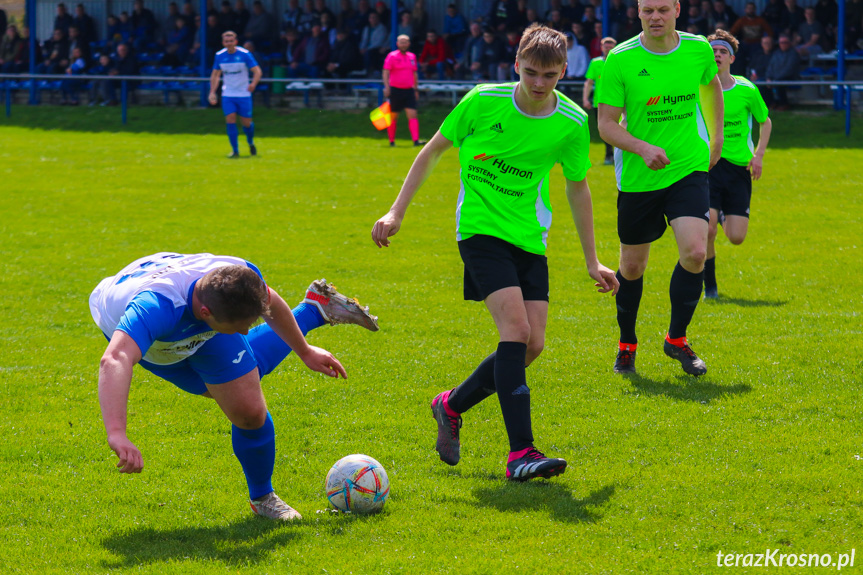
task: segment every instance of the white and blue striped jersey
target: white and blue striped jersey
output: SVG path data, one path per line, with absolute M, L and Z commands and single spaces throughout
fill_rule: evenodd
M 232 55 L 228 51 L 226 47 L 216 53 L 214 62 L 213 70 L 220 70 L 222 74 L 222 95 L 226 97 L 252 97 L 248 90 L 250 69 L 259 66 L 252 54 L 244 48 L 237 47 Z
M 217 334 L 204 322 L 195 318 L 192 309 L 192 294 L 197 281 L 212 270 L 229 265 L 246 265 L 261 276 L 260 271 L 252 264 L 240 258 L 214 255 L 208 253 L 189 255 L 167 252 L 162 252 L 133 261 L 116 275 L 103 279 L 91 294 L 89 301 L 91 313 L 97 325 L 109 340 L 116 329 L 125 332 L 136 342 L 146 361 L 156 365 L 169 365 L 177 363 L 191 356 L 208 340 Z

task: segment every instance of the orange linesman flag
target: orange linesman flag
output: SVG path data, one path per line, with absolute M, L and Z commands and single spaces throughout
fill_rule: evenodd
M 388 128 L 392 123 L 391 109 L 389 101 L 383 103 L 380 107 L 374 109 L 370 114 L 370 119 L 377 130 L 383 130 Z

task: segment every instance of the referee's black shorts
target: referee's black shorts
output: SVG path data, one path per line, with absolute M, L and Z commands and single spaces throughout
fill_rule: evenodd
M 751 175 L 747 167 L 733 164 L 722 157 L 709 173 L 710 208 L 722 211 L 726 215 L 749 217 L 752 191 L 752 184 Z
M 406 109 L 417 109 L 417 102 L 415 90 L 412 88 L 400 88 L 390 87 L 390 107 L 392 112 L 400 112 Z
M 458 248 L 464 264 L 464 300 L 483 301 L 491 294 L 506 287 L 520 287 L 524 301 L 549 301 L 549 284 L 547 260 L 545 256 L 525 251 L 502 239 L 486 235 L 475 235 L 458 242 Z
M 659 239 L 664 233 L 668 223 L 679 217 L 697 217 L 709 222 L 710 193 L 708 187 L 708 172 L 697 171 L 689 174 L 666 188 L 653 191 L 639 192 L 625 192 L 619 191 L 617 203 L 618 211 L 618 233 L 621 243 L 627 245 L 647 244 Z

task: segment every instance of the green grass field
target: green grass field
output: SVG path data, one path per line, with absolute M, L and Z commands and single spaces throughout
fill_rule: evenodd
M 506 441 L 498 404 L 493 397 L 465 415 L 461 464 L 452 469 L 437 459 L 429 402 L 436 393 L 459 383 L 496 344 L 493 323 L 482 305 L 461 301 L 461 264 L 453 237 L 458 155 L 450 151 L 416 199 L 390 249 L 378 250 L 369 239 L 372 225 L 389 207 L 415 154 L 404 132 L 396 150 L 369 127 L 366 113 L 257 113 L 259 158 L 230 161 L 219 111 L 136 109 L 123 129 L 117 110 L 15 107 L 11 119 L 1 118 L 0 272 L 0 466 L 0 572 L 7 573 L 540 573 L 657 573 L 758 572 L 761 568 L 717 568 L 717 553 L 841 554 L 856 550 L 855 573 L 863 561 L 863 447 L 860 443 L 861 330 L 863 162 L 860 116 L 853 138 L 844 138 L 841 115 L 779 114 L 762 181 L 755 184 L 749 237 L 741 247 L 718 241 L 719 301 L 700 304 L 690 331 L 691 345 L 708 363 L 708 376 L 691 379 L 661 352 L 669 314 L 668 282 L 677 252 L 669 231 L 653 248 L 639 320 L 639 376 L 628 380 L 611 373 L 617 335 L 613 298 L 593 292 L 567 206 L 560 169 L 553 171 L 552 200 L 557 212 L 548 247 L 552 288 L 546 352 L 528 371 L 537 446 L 571 464 L 563 477 L 520 484 L 505 482 Z M 375 334 L 353 326 L 324 327 L 309 334 L 310 342 L 334 351 L 349 371 L 348 381 L 331 380 L 309 371 L 293 356 L 263 383 L 278 435 L 276 491 L 305 516 L 301 524 L 280 526 L 257 518 L 248 509 L 244 478 L 230 447 L 230 426 L 213 401 L 191 396 L 136 367 L 129 407 L 129 437 L 145 455 L 142 475 L 120 475 L 105 439 L 97 401 L 97 368 L 106 343 L 89 316 L 87 297 L 97 282 L 139 256 L 166 250 L 237 255 L 256 263 L 274 287 L 295 305 L 310 281 L 323 276 L 373 308 L 383 328 Z M 323 478 L 335 460 L 358 451 L 381 460 L 391 477 L 392 495 L 383 513 L 368 518 L 326 512 Z M 603 149 L 594 143 L 591 173 L 598 251 L 603 264 L 616 267 L 617 249 L 614 170 L 601 165 Z M 423 116 L 423 134 L 429 137 L 446 110 L 435 107 Z

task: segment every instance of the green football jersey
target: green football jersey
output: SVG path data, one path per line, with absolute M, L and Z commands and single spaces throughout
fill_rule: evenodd
M 542 255 L 546 252 L 548 230 L 551 224 L 552 212 L 549 196 L 549 173 L 555 163 L 561 162 L 565 178 L 574 181 L 583 181 L 590 166 L 588 158 L 589 138 L 587 115 L 581 108 L 556 90 L 557 106 L 548 116 L 538 117 L 526 115 L 517 106 L 515 100 L 517 83 L 478 85 L 467 94 L 445 120 L 440 129 L 441 134 L 459 148 L 461 186 L 456 213 L 458 241 L 477 234 L 490 235 L 504 240 L 526 251 Z
M 605 63 L 605 59 L 601 57 L 592 59 L 586 72 L 585 78 L 594 80 L 594 87 L 592 96 L 592 100 L 594 107 L 597 107 L 599 100 L 599 96 L 601 89 L 601 82 L 602 74 Z
M 722 157 L 734 164 L 741 166 L 747 166 L 754 153 L 754 146 L 752 138 L 752 127 L 753 119 L 761 125 L 768 118 L 768 109 L 757 87 L 748 80 L 740 76 L 732 76 L 735 81 L 734 87 L 723 91 L 725 112 L 724 117 L 724 140 L 722 152 Z
M 626 192 L 636 192 L 656 190 L 667 187 L 695 171 L 707 171 L 709 166 L 708 130 L 703 120 L 699 104 L 699 86 L 709 84 L 718 72 L 712 48 L 704 37 L 679 31 L 679 45 L 672 52 L 661 54 L 650 52 L 642 44 L 639 35 L 617 46 L 608 56 L 603 73 L 603 85 L 599 103 L 624 108 L 626 130 L 634 137 L 664 149 L 671 164 L 660 170 L 651 170 L 637 154 L 625 151 L 616 154 L 615 167 L 619 190 Z

